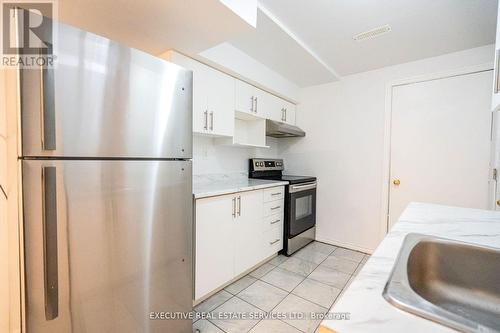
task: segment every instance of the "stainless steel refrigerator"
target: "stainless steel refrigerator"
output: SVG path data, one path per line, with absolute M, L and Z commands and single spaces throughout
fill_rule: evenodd
M 135 332 L 191 332 L 191 320 L 160 320 L 155 312 L 188 312 L 192 307 L 192 72 L 137 50 L 131 49 L 102 37 L 62 24 L 57 24 L 58 38 L 50 41 L 58 63 L 54 69 L 25 69 L 20 71 L 22 153 L 20 157 L 22 168 L 24 251 L 25 315 L 27 332 Z

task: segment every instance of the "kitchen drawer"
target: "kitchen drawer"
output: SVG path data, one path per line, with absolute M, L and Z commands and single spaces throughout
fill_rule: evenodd
M 276 214 L 268 216 L 263 219 L 264 223 L 264 226 L 263 231 L 267 231 L 270 229 L 275 228 L 273 227 L 283 226 L 283 219 L 284 217 L 282 213 L 278 213 L 280 214 Z
M 264 203 L 264 217 L 277 214 L 283 214 L 284 210 L 284 201 L 282 200 L 277 200 L 273 201 Z
M 274 187 L 269 189 L 265 189 L 264 192 L 264 202 L 268 202 L 276 200 L 280 200 L 284 198 L 284 187 L 282 186 L 278 187 Z
M 269 256 L 280 251 L 283 247 L 283 228 L 281 225 L 277 225 L 279 226 L 274 227 L 266 232 L 265 231 L 264 237 L 265 243 L 263 247 L 265 252 L 265 256 Z

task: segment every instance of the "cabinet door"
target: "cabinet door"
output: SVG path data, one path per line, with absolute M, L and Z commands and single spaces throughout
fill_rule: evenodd
M 260 261 L 264 259 L 262 255 L 262 245 L 260 241 L 262 238 L 262 224 L 263 190 L 242 192 L 237 195 L 237 217 L 234 222 L 234 258 L 235 276 L 241 273 L 255 265 Z
M 213 69 L 210 69 L 209 79 L 207 80 L 209 87 L 208 101 L 209 123 L 209 133 L 219 136 L 233 136 L 234 130 L 234 117 L 235 95 L 235 79 L 223 73 Z
M 196 200 L 196 219 L 195 232 L 196 236 L 195 251 L 196 255 L 195 260 L 195 299 L 198 299 L 229 281 L 234 277 L 234 254 L 233 245 L 234 223 L 232 214 L 233 212 L 233 195 L 215 197 Z
M 289 102 L 284 101 L 284 107 L 285 111 L 284 118 L 286 123 L 288 124 L 295 125 L 296 121 L 296 106 L 293 104 Z
M 210 92 L 210 72 L 208 68 L 202 64 L 192 61 L 195 63 L 192 67 L 193 71 L 193 132 L 198 133 L 208 133 L 208 96 Z
M 235 110 L 251 114 L 255 114 L 255 106 L 256 88 L 249 84 L 235 78 Z
M 188 57 L 175 53 L 170 60 L 180 66 L 184 67 L 193 71 L 193 132 L 204 134 L 208 132 L 208 98 L 210 83 L 210 68 L 203 64 Z
M 255 87 L 254 90 L 255 100 L 255 104 L 254 108 L 255 110 L 254 115 L 266 118 L 271 106 L 268 99 L 268 95 L 273 96 L 268 93 L 262 90 Z
M 265 92 L 262 96 L 262 102 L 259 106 L 265 109 L 265 117 L 272 120 L 282 122 L 284 118 L 284 113 L 283 111 L 284 107 L 281 99 L 273 95 Z

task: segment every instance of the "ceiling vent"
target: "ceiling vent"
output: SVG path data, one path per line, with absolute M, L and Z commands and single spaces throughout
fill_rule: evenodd
M 353 37 L 354 40 L 359 41 L 367 39 L 371 39 L 382 35 L 387 33 L 391 31 L 391 27 L 388 24 L 383 26 L 372 29 L 358 34 L 354 36 Z

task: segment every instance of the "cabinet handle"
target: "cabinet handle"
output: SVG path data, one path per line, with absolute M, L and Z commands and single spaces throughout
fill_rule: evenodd
M 250 111 L 252 112 L 255 112 L 255 109 L 254 96 L 251 96 L 251 107 Z
M 211 118 L 210 126 L 210 130 L 213 131 L 214 125 L 214 112 L 212 112 L 214 111 L 210 112 L 210 120 Z
M 270 223 L 271 225 L 274 224 L 275 224 L 281 221 L 282 220 L 278 219 Z
M 232 214 L 233 218 L 236 218 L 236 198 L 233 198 L 232 201 Z
M 254 112 L 257 113 L 258 109 L 258 97 L 255 97 L 255 108 Z
M 284 111 L 284 120 L 286 123 L 287 119 L 287 108 L 285 108 Z
M 282 194 L 280 193 L 282 192 L 278 192 L 276 193 L 272 193 L 271 196 L 274 196 Z
M 273 245 L 280 241 L 280 239 L 276 239 L 275 241 L 271 242 L 270 241 L 270 245 Z
M 271 207 L 271 210 L 275 210 L 281 208 L 281 206 L 274 206 L 276 207 Z
M 204 113 L 204 129 L 207 130 L 208 130 L 208 111 L 207 109 Z
M 241 216 L 241 196 L 238 196 L 238 216 Z

